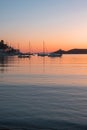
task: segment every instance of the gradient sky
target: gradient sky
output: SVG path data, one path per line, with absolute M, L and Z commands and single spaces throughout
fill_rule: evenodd
M 48 51 L 54 51 L 60 49 L 60 48 L 66 50 L 73 48 L 87 48 L 87 0 L 0 0 L 0 40 L 2 40 L 2 39 L 16 48 L 19 46 L 21 50 L 26 51 L 28 51 L 29 47 L 29 40 L 31 44 L 32 51 L 42 51 L 43 40 L 44 40 L 46 47 Z

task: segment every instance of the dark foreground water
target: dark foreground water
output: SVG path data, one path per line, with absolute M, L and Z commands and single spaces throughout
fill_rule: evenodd
M 33 56 L 29 59 L 18 59 L 17 57 L 11 58 L 13 57 L 5 58 L 0 58 L 0 130 L 87 130 L 87 55 L 63 55 L 63 57 L 61 58 L 51 58 L 35 57 Z

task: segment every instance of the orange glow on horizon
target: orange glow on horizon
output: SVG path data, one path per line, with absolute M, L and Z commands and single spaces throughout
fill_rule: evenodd
M 65 50 L 69 50 L 75 48 L 80 48 L 84 49 L 87 48 L 87 40 L 86 35 L 83 36 L 77 32 L 74 34 L 74 32 L 70 34 L 68 33 L 70 32 L 63 33 L 65 32 L 60 32 L 60 34 L 59 35 L 55 34 L 57 35 L 48 34 L 50 35 L 50 37 L 49 39 L 47 35 L 45 38 L 40 37 L 40 36 L 32 38 L 34 37 L 31 37 L 30 40 L 26 34 L 26 36 L 22 36 L 22 35 L 19 37 L 13 37 L 13 35 L 11 36 L 6 35 L 6 36 L 1 38 L 2 41 L 2 38 L 5 42 L 6 43 L 9 45 L 10 45 L 16 49 L 20 49 L 20 51 L 25 52 L 29 52 L 29 51 L 33 53 L 42 52 L 43 52 L 43 40 L 44 40 L 46 52 L 51 52 L 56 51 L 60 49 Z M 30 50 L 29 47 L 29 40 L 30 42 Z M 9 38 L 12 37 L 12 39 Z M 39 37 L 41 38 L 38 38 Z M 7 40 L 4 40 L 5 39 Z M 16 40 L 13 40 L 14 39 Z
M 69 42 L 62 44 L 64 43 L 59 42 L 61 43 L 53 42 L 55 43 L 50 42 L 48 43 L 46 43 L 45 46 L 45 52 L 51 52 L 56 51 L 60 49 L 65 50 L 65 51 L 68 50 L 76 48 L 77 48 L 81 49 L 79 48 L 86 49 L 87 47 L 86 41 L 84 44 L 86 46 L 83 46 L 83 43 L 76 43 L 76 45 L 71 42 L 72 43 L 67 43 Z M 18 43 L 17 45 L 13 44 L 13 47 L 17 49 L 21 49 L 20 50 L 20 51 L 25 52 L 29 52 L 29 51 L 33 53 L 42 52 L 43 52 L 43 43 L 39 42 L 41 43 L 31 43 L 30 45 L 30 49 L 29 47 L 29 43 L 23 44 L 25 43 L 19 43 L 19 48 L 18 47 Z

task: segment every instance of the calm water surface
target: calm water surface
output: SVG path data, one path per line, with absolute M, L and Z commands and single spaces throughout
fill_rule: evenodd
M 8 57 L 0 58 L 0 130 L 87 130 L 87 55 L 64 55 L 60 58 L 40 57 L 35 56 L 31 56 L 31 58 L 23 58 L 25 59 L 14 57 Z

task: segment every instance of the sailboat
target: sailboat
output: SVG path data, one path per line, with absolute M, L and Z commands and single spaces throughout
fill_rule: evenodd
M 27 54 L 32 55 L 31 51 L 30 40 L 29 43 L 29 53 Z
M 45 50 L 45 44 L 43 40 L 43 52 L 42 53 L 38 53 L 38 56 L 43 56 L 41 57 L 48 56 L 48 52 L 47 54 Z
M 30 55 L 25 53 L 20 53 L 18 56 L 18 58 L 30 58 Z
M 20 53 L 18 56 L 18 58 L 30 58 L 30 41 L 29 44 L 29 53 Z
M 48 54 L 48 57 L 61 57 L 62 56 L 62 52 L 61 49 L 57 52 L 59 53 L 53 52 Z
M 59 53 L 50 53 L 49 52 L 48 57 L 61 57 L 63 55 Z

